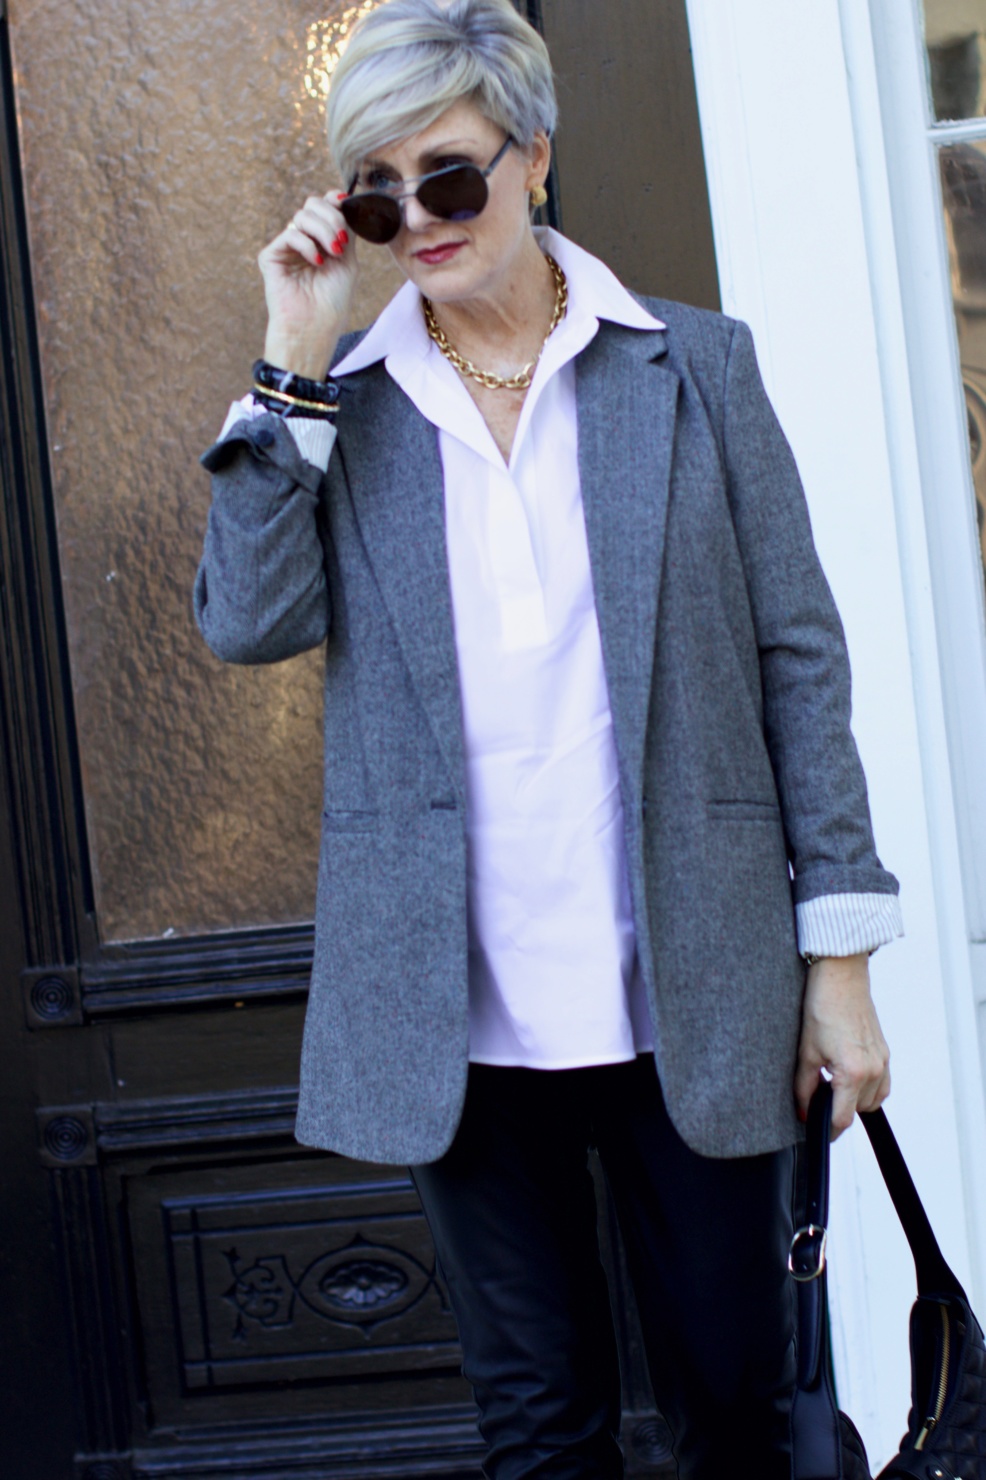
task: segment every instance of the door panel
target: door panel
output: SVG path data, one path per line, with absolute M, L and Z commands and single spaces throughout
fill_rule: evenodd
M 429 1377 L 413 1386 L 421 1401 L 469 1403 L 470 1394 L 460 1375 L 456 1328 L 436 1269 L 430 1237 L 408 1173 L 329 1158 L 288 1156 L 278 1161 L 162 1166 L 124 1176 L 129 1235 L 137 1256 L 137 1305 L 147 1365 L 147 1391 L 154 1428 L 222 1420 L 238 1409 L 249 1389 L 251 1416 L 276 1421 L 291 1413 L 319 1416 L 411 1406 L 405 1376 Z M 291 1383 L 292 1399 L 286 1403 L 284 1385 Z
M 5 1480 L 413 1475 L 478 1476 L 480 1442 L 433 1250 L 407 1175 L 300 1149 L 291 1136 L 307 979 L 320 795 L 319 655 L 264 670 L 235 670 L 212 661 L 191 624 L 188 594 L 205 520 L 208 484 L 194 462 L 245 385 L 263 326 L 254 254 L 309 190 L 328 188 L 320 107 L 345 26 L 366 3 L 167 4 L 164 0 L 18 0 L 0 22 L 0 227 L 3 249 L 0 345 L 0 631 L 0 913 L 4 1040 L 15 1063 L 0 1098 L 7 1175 L 1 1297 L 20 1345 L 1 1427 Z M 563 113 L 552 186 L 552 217 L 640 289 L 715 304 L 717 296 L 683 0 L 604 7 L 575 0 L 530 1 L 555 53 Z M 667 1434 L 653 1408 L 613 1211 L 600 1181 L 600 1227 L 624 1369 L 628 1471 L 635 1476 L 662 1472 Z M 358 323 L 373 316 L 396 285 L 384 254 L 368 254 Z

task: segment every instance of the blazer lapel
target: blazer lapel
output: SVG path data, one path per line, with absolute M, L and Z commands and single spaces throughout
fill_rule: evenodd
M 344 393 L 353 398 L 347 409 L 347 436 L 340 435 L 339 449 L 355 514 L 371 565 L 414 684 L 444 758 L 461 805 L 465 805 L 465 768 L 463 728 L 446 547 L 443 480 L 437 430 L 425 421 L 380 364 L 362 373 L 357 382 L 343 383 Z
M 633 788 L 627 800 L 639 806 L 646 722 L 648 712 L 679 381 L 677 374 L 665 363 L 666 345 L 663 333 L 628 329 L 603 321 L 598 334 L 576 362 L 580 473 L 585 521 L 614 732 L 625 785 Z

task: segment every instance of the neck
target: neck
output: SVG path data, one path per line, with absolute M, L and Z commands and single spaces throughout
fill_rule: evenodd
M 554 278 L 532 233 L 528 231 L 526 239 L 506 273 L 471 298 L 432 304 L 436 319 L 458 352 L 490 369 L 514 368 L 532 358 L 540 346 L 553 314 L 557 293 Z

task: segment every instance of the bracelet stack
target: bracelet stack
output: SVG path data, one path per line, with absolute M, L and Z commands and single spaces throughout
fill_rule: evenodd
M 253 397 L 268 410 L 284 417 L 302 417 L 310 419 L 331 420 L 338 411 L 339 388 L 333 381 L 308 379 L 274 366 L 263 360 L 257 360 L 253 367 Z

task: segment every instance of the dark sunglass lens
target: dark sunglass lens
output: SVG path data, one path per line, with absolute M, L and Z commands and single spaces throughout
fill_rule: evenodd
M 367 192 L 347 197 L 340 204 L 340 209 L 347 223 L 357 235 L 374 244 L 384 244 L 394 239 L 401 227 L 401 211 L 398 202 L 384 195 Z
M 418 200 L 430 214 L 446 220 L 469 220 L 482 212 L 488 200 L 488 189 L 482 172 L 473 165 L 465 165 L 455 169 L 451 169 L 432 179 L 423 182 L 417 193 Z

